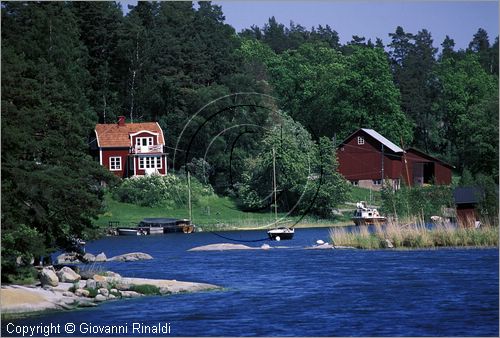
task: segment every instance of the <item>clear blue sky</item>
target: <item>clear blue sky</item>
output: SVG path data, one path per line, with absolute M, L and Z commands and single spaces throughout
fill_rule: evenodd
M 402 26 L 406 32 L 415 33 L 424 28 L 431 32 L 435 47 L 439 47 L 447 34 L 454 39 L 456 44 L 456 49 L 467 47 L 473 36 L 481 26 L 487 31 L 492 44 L 499 31 L 499 12 L 498 1 L 357 1 L 331 1 L 213 1 L 217 4 L 221 5 L 226 18 L 226 22 L 235 28 L 237 32 L 252 25 L 263 26 L 271 16 L 275 16 L 277 21 L 288 26 L 290 21 L 300 24 L 310 30 L 312 26 L 329 25 L 339 33 L 341 44 L 350 41 L 353 35 L 363 36 L 374 41 L 376 37 L 381 38 L 386 45 L 390 40 L 388 33 L 393 33 L 398 25 Z M 136 0 L 120 1 L 126 10 L 126 3 L 136 4 Z

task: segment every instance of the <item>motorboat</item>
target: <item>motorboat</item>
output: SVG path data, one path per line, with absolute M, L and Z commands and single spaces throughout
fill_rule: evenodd
M 351 218 L 355 225 L 367 225 L 372 224 L 377 225 L 382 224 L 386 222 L 386 217 L 380 215 L 377 209 L 373 208 L 369 208 L 365 202 L 361 201 L 356 204 L 356 209 L 354 212 L 354 216 Z
M 294 228 L 280 227 L 278 228 L 272 229 L 267 232 L 268 235 L 271 240 L 277 240 L 275 241 L 285 240 L 289 240 L 293 239 L 294 233 Z
M 141 229 L 135 228 L 117 228 L 117 231 L 118 235 L 123 236 L 134 236 L 143 235 L 144 233 Z

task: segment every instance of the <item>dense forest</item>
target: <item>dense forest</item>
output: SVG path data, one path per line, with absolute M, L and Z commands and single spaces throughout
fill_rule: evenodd
M 390 139 L 405 146 L 413 146 L 455 165 L 458 174 L 481 175 L 498 184 L 498 40 L 479 27 L 466 50 L 456 50 L 451 34 L 440 44 L 440 53 L 430 31 L 406 32 L 402 26 L 389 33 L 391 41 L 386 47 L 379 38 L 374 42 L 358 35 L 342 46 L 337 32 L 330 26 L 317 26 L 309 30 L 299 24 L 291 23 L 286 26 L 272 18 L 262 27 L 253 26 L 240 32 L 226 24 L 222 8 L 209 2 L 139 2 L 125 17 L 118 3 L 112 2 L 2 2 L 2 249 L 2 268 L 13 269 L 12 257 L 46 254 L 55 248 L 72 246 L 72 236 L 85 237 L 93 230 L 92 220 L 103 210 L 101 182 L 116 183 L 114 178 L 88 156 L 88 142 L 95 123 L 115 123 L 118 115 L 125 115 L 128 121 L 158 121 L 165 133 L 172 169 L 182 170 L 203 160 L 207 165 L 199 180 L 207 180 L 217 193 L 238 197 L 242 208 L 260 209 L 262 196 L 269 193 L 272 159 L 271 150 L 275 148 L 284 208 L 295 203 L 303 193 L 294 188 L 305 183 L 299 172 L 321 173 L 324 188 L 320 193 L 313 187 L 306 191 L 305 199 L 318 198 L 314 213 L 324 216 L 326 207 L 337 202 L 327 199 L 335 190 L 341 197 L 346 191 L 345 183 L 337 173 L 333 145 L 360 127 L 373 128 Z

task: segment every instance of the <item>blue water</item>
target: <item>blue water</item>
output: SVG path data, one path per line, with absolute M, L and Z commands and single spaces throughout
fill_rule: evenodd
M 38 325 L 61 324 L 61 335 L 65 335 L 63 326 L 73 322 L 77 328 L 76 336 L 86 335 L 78 330 L 81 323 L 96 325 L 122 325 L 128 328 L 127 335 L 132 335 L 132 322 L 148 325 L 169 324 L 171 336 L 499 336 L 499 260 L 498 249 L 452 249 L 397 251 L 387 250 L 366 251 L 362 250 L 304 250 L 303 247 L 313 245 L 317 239 L 328 240 L 328 229 L 297 229 L 293 241 L 269 242 L 270 246 L 285 246 L 289 247 L 264 251 L 186 252 L 189 248 L 214 243 L 229 242 L 209 233 L 179 234 L 132 237 L 110 237 L 87 244 L 87 251 L 97 254 L 102 251 L 109 257 L 127 252 L 142 251 L 154 256 L 152 261 L 103 263 L 104 267 L 125 276 L 172 279 L 212 283 L 222 286 L 224 290 L 166 296 L 155 296 L 106 302 L 94 308 L 51 313 L 2 322 L 2 335 L 7 336 L 6 325 Z M 220 234 L 239 240 L 251 240 L 265 237 L 265 231 L 225 232 Z M 256 247 L 263 243 L 249 243 Z

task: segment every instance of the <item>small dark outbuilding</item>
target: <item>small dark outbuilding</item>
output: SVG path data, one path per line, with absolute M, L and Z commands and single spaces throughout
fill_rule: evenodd
M 476 209 L 477 205 L 481 202 L 484 197 L 484 194 L 482 190 L 476 187 L 459 187 L 454 190 L 453 194 L 456 206 L 457 214 L 457 222 L 459 226 L 466 227 L 474 227 L 478 218 L 478 214 Z

